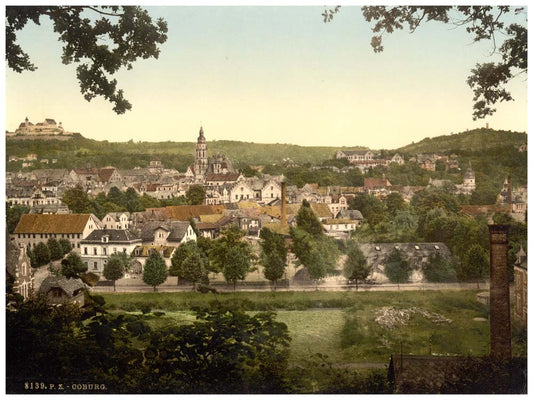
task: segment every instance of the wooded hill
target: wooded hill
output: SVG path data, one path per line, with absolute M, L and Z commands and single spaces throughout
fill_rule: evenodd
M 524 133 L 508 131 L 494 130 L 485 128 L 481 128 L 460 133 L 439 136 L 431 138 L 426 138 L 419 142 L 408 145 L 397 149 L 398 152 L 410 154 L 425 153 L 433 153 L 433 152 L 450 154 L 455 152 L 468 151 L 482 151 L 498 147 L 506 147 L 511 145 L 517 148 L 521 145 L 527 142 L 527 135 Z
M 71 140 L 6 140 L 6 156 L 14 156 L 23 157 L 30 153 L 35 153 L 39 159 L 58 159 L 53 168 L 100 167 L 111 165 L 121 169 L 148 166 L 151 160 L 159 159 L 165 167 L 176 168 L 183 173 L 194 161 L 195 142 L 135 142 L 131 140 L 127 142 L 115 142 L 101 141 L 85 138 L 77 133 Z M 328 147 L 302 146 L 287 144 L 268 144 L 221 140 L 223 141 L 208 141 L 208 154 L 213 155 L 219 152 L 225 154 L 236 166 L 282 164 L 286 158 L 297 164 L 320 164 L 325 160 L 334 158 L 336 150 L 362 150 L 367 148 L 361 147 Z M 479 129 L 461 133 L 430 138 L 396 149 L 382 150 L 383 155 L 389 157 L 398 152 L 407 158 L 418 153 L 439 153 L 450 154 L 455 153 L 462 156 L 472 156 L 475 152 L 478 157 L 486 152 L 491 153 L 500 148 L 508 150 L 516 149 L 522 144 L 527 142 L 527 135 L 523 133 L 485 129 Z M 6 158 L 6 171 L 18 171 L 21 167 L 21 162 L 8 163 Z M 33 168 L 44 168 L 48 166 L 35 162 Z

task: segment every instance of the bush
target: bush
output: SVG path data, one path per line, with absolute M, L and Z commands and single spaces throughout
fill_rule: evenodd
M 146 305 L 145 305 L 143 306 L 142 306 L 140 310 L 141 310 L 142 314 L 147 314 L 151 312 L 151 307 Z

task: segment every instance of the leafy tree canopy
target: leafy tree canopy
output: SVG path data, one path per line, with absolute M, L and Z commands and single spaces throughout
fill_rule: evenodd
M 17 32 L 30 22 L 40 25 L 40 17 L 46 16 L 51 19 L 54 29 L 63 45 L 62 62 L 67 65 L 73 63 L 77 65 L 76 72 L 82 94 L 86 100 L 90 101 L 97 96 L 102 96 L 114 105 L 113 110 L 119 115 L 132 108 L 131 104 L 124 98 L 123 91 L 117 88 L 117 80 L 110 78 L 124 67 L 130 71 L 136 59 L 159 58 L 159 46 L 167 40 L 167 23 L 162 19 L 153 22 L 146 10 L 139 7 L 124 6 L 9 6 L 6 9 L 6 60 L 9 68 L 16 72 L 33 71 L 37 68 L 31 63 L 29 55 L 17 44 Z
M 206 284 L 209 282 L 207 264 L 208 266 L 208 260 L 204 253 L 200 250 L 195 241 L 189 241 L 179 246 L 173 254 L 171 261 L 171 266 L 169 272 L 170 275 L 176 276 L 180 279 L 193 283 L 193 287 L 196 287 L 196 283 L 199 282 Z
M 167 277 L 167 268 L 164 260 L 160 254 L 156 251 L 152 251 L 149 256 L 144 267 L 143 272 L 143 281 L 147 284 L 153 287 L 154 292 L 156 291 L 156 287 L 160 285 L 166 281 Z
M 235 288 L 237 280 L 244 280 L 247 274 L 253 270 L 252 265 L 252 260 L 256 258 L 251 246 L 247 241 L 243 240 L 244 233 L 237 228 L 230 228 L 225 230 L 217 240 L 212 241 L 209 253 L 209 259 L 213 270 L 222 272 L 227 282 L 232 282 Z
M 203 204 L 205 197 L 206 192 L 203 186 L 201 185 L 191 185 L 187 191 L 186 194 L 187 203 L 191 205 L 199 205 Z
M 50 251 L 46 243 L 40 242 L 34 246 L 32 253 L 33 252 L 36 267 L 39 267 L 49 263 L 51 259 Z
M 368 264 L 366 259 L 364 255 L 356 243 L 351 240 L 348 244 L 348 250 L 347 257 L 344 263 L 343 270 L 343 276 L 350 280 L 354 280 L 357 286 L 359 281 L 365 280 L 371 272 L 371 268 Z
M 408 282 L 409 277 L 413 267 L 410 265 L 404 252 L 398 249 L 394 249 L 385 262 L 385 274 L 389 280 L 393 283 L 404 283 Z
M 83 262 L 81 258 L 78 254 L 74 252 L 70 252 L 65 259 L 61 260 L 61 267 L 60 274 L 68 278 L 79 278 L 81 274 L 86 272 L 88 268 Z
M 261 262 L 264 267 L 264 272 L 265 278 L 271 281 L 276 285 L 277 281 L 282 278 L 286 268 L 287 250 L 284 237 L 281 235 L 271 231 L 267 228 L 262 228 L 260 235 L 261 240 L 260 245 L 262 250 L 261 257 Z
M 308 201 L 304 199 L 300 208 L 296 216 L 296 221 L 298 228 L 302 229 L 310 234 L 315 235 L 319 235 L 323 234 L 323 228 L 322 224 L 312 210 Z

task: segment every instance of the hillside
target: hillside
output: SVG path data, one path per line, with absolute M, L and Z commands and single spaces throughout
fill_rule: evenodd
M 154 159 L 159 159 L 165 167 L 174 168 L 183 171 L 194 162 L 195 142 L 115 142 L 101 141 L 85 138 L 78 133 L 70 140 L 6 140 L 6 155 L 23 157 L 30 153 L 36 153 L 39 159 L 58 159 L 53 168 L 70 168 L 92 166 L 99 167 L 111 165 L 121 169 L 146 166 Z M 238 167 L 248 165 L 282 164 L 284 159 L 290 158 L 294 162 L 301 165 L 306 163 L 317 164 L 334 157 L 336 151 L 340 149 L 347 150 L 366 149 L 362 147 L 312 147 L 284 144 L 268 144 L 221 140 L 223 141 L 208 141 L 208 154 L 224 153 Z M 521 133 L 480 129 L 461 133 L 430 138 L 393 150 L 384 151 L 390 155 L 398 152 L 406 156 L 418 153 L 455 153 L 465 157 L 482 157 L 484 153 L 488 154 L 500 148 L 504 149 L 516 148 L 527 141 L 527 134 Z M 6 162 L 6 171 L 15 171 L 21 169 L 21 162 Z
M 449 153 L 465 151 L 482 151 L 498 147 L 513 146 L 517 148 L 522 144 L 527 142 L 527 135 L 523 133 L 507 131 L 498 131 L 490 129 L 483 128 L 450 135 L 444 135 L 432 138 L 426 138 L 419 142 L 407 145 L 396 150 L 403 154 L 430 153 Z
M 12 156 L 23 157 L 30 153 L 36 153 L 39 159 L 46 158 L 54 158 L 58 160 L 56 168 L 63 168 L 84 167 L 89 164 L 93 166 L 113 165 L 119 168 L 132 168 L 136 166 L 147 166 L 152 159 L 156 158 L 162 161 L 163 165 L 185 171 L 187 167 L 194 162 L 195 142 L 130 142 L 117 142 L 99 141 L 85 138 L 79 134 L 69 141 L 54 140 L 15 140 L 7 139 L 6 144 L 6 156 Z M 319 163 L 326 159 L 333 158 L 335 153 L 340 147 L 310 147 L 286 144 L 266 144 L 224 140 L 222 141 L 208 141 L 208 155 L 223 153 L 236 165 L 254 165 L 281 164 L 283 160 L 289 158 L 297 164 L 313 163 Z M 8 163 L 8 171 L 17 169 L 17 163 Z M 341 147 L 350 150 L 363 149 L 363 147 Z M 133 157 L 124 157 L 128 155 Z

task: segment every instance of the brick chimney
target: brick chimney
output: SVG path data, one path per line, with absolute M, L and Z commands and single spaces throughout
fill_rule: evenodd
M 506 225 L 489 225 L 490 243 L 490 357 L 497 360 L 511 359 L 512 354 L 511 347 L 510 295 L 509 293 L 508 270 L 508 233 L 509 227 Z
M 287 224 L 286 215 L 286 182 L 282 182 L 281 185 L 281 222 L 282 226 Z

